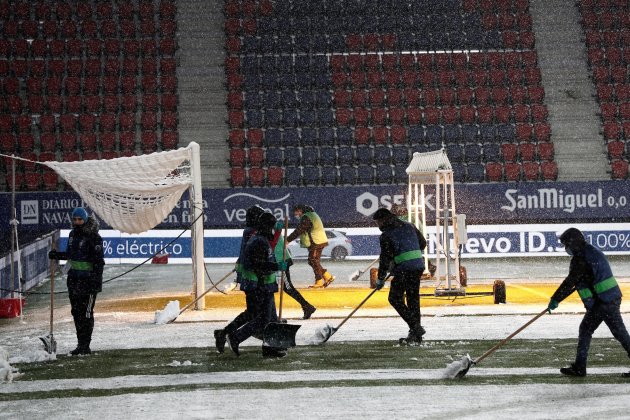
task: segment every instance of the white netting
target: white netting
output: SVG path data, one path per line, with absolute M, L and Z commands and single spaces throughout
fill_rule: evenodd
M 138 156 L 117 158 L 109 160 L 94 160 L 71 162 L 41 162 L 63 177 L 97 215 L 114 228 L 127 233 L 139 233 L 149 230 L 164 220 L 178 202 L 182 194 L 192 184 L 191 165 L 192 151 L 189 147 L 171 151 L 167 151 Z

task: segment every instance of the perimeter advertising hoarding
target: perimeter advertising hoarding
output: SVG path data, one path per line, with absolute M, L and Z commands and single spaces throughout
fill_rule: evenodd
M 594 222 L 607 223 L 630 221 L 630 181 L 602 181 L 598 182 L 556 182 L 456 184 L 456 212 L 466 214 L 469 225 L 489 224 Z M 273 212 L 279 218 L 292 214 L 291 207 L 298 203 L 308 204 L 314 207 L 323 220 L 327 227 L 373 227 L 370 216 L 379 207 L 406 203 L 407 186 L 391 186 L 227 189 L 205 189 L 203 193 L 205 210 L 204 221 L 206 229 L 231 228 L 242 228 L 247 208 L 257 203 Z M 21 230 L 34 230 L 41 231 L 68 228 L 70 224 L 70 212 L 74 207 L 83 205 L 81 198 L 74 192 L 17 193 L 17 212 Z M 192 222 L 191 212 L 187 201 L 182 201 L 157 228 L 164 229 L 183 229 Z M 0 220 L 7 223 L 1 223 L 0 230 L 8 230 L 10 217 L 10 194 L 1 194 L 0 199 Z M 433 187 L 427 187 L 427 204 L 429 219 L 433 217 Z
M 551 224 L 529 225 L 480 225 L 470 226 L 468 230 L 468 240 L 461 248 L 461 258 L 518 257 L 539 257 L 567 255 L 557 237 L 566 229 L 572 226 L 577 227 L 583 231 L 587 240 L 601 249 L 608 255 L 630 255 L 630 222 L 621 224 Z M 139 263 L 149 258 L 179 236 L 183 232 L 172 230 L 155 230 L 137 235 L 122 234 L 114 230 L 102 230 L 106 262 L 111 263 Z M 207 262 L 234 262 L 238 254 L 242 230 L 234 229 L 231 230 L 209 230 L 205 232 L 205 257 Z M 379 254 L 379 230 L 375 228 L 351 228 L 341 229 L 352 242 L 354 252 L 349 258 L 365 259 Z M 166 248 L 170 263 L 190 263 L 191 251 L 190 234 L 187 232 Z M 435 255 L 435 230 L 429 227 L 427 253 L 431 258 Z M 68 230 L 61 230 L 60 249 L 66 249 Z

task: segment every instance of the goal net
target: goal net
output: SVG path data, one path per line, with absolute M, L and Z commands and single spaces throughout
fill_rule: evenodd
M 92 160 L 69 162 L 50 161 L 41 163 L 51 168 L 69 184 L 98 216 L 113 228 L 125 233 L 141 233 L 151 229 L 163 221 L 176 205 L 185 191 L 189 189 L 194 221 L 191 234 L 192 241 L 194 289 L 196 297 L 204 291 L 203 245 L 203 227 L 199 148 L 198 143 L 192 142 L 185 148 L 137 156 L 116 158 L 109 160 Z M 196 308 L 203 309 L 202 299 Z

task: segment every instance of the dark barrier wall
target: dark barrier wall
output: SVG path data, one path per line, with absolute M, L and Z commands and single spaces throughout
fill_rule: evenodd
M 554 182 L 466 184 L 456 185 L 456 212 L 466 214 L 468 225 L 481 224 L 573 222 L 601 222 L 605 223 L 630 221 L 630 181 L 603 181 L 599 182 Z M 292 216 L 291 207 L 298 203 L 310 204 L 319 213 L 328 227 L 353 227 L 374 226 L 369 216 L 380 206 L 390 207 L 392 203 L 405 204 L 407 186 L 395 186 L 280 188 L 232 189 L 204 189 L 205 223 L 206 228 L 237 228 L 243 225 L 246 208 L 258 203 L 281 217 L 287 213 Z M 17 210 L 20 231 L 36 231 L 41 232 L 70 227 L 69 214 L 72 208 L 83 204 L 79 196 L 72 192 L 17 193 Z M 191 211 L 187 202 L 182 201 L 158 228 L 180 229 L 191 222 Z M 9 231 L 10 193 L 0 195 L 0 230 Z M 434 201 L 432 185 L 426 188 L 430 222 Z

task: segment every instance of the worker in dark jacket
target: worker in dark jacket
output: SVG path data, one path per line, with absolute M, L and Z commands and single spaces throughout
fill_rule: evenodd
M 90 345 L 94 324 L 93 311 L 97 294 L 102 290 L 102 277 L 104 264 L 102 239 L 98 232 L 98 224 L 93 217 L 89 217 L 87 211 L 81 207 L 73 209 L 72 216 L 73 228 L 69 234 L 66 252 L 49 251 L 49 259 L 67 260 L 70 267 L 67 277 L 67 285 L 71 307 L 71 311 L 74 321 L 78 343 L 77 347 L 69 354 L 74 355 L 86 355 L 91 353 Z
M 315 278 L 315 283 L 309 287 L 318 288 L 326 287 L 336 279 L 321 265 L 321 257 L 323 249 L 328 245 L 326 233 L 321 219 L 312 207 L 303 204 L 299 204 L 293 207 L 294 216 L 300 220 L 298 227 L 287 237 L 287 244 L 299 237 L 300 239 L 300 246 L 308 249 L 308 264 L 312 267 Z
M 381 250 L 376 288 L 381 290 L 388 275 L 393 277 L 388 298 L 390 303 L 409 327 L 408 336 L 399 340 L 400 344 L 413 345 L 419 345 L 422 341 L 422 337 L 425 333 L 425 329 L 421 326 L 419 290 L 420 284 L 420 277 L 424 270 L 424 262 L 422 251 L 426 246 L 426 240 L 420 231 L 410 223 L 401 220 L 387 209 L 381 208 L 376 211 L 373 217 L 382 233 L 380 237 L 380 246 Z
M 273 238 L 273 229 L 277 221 L 271 213 L 265 212 L 259 216 L 256 228 L 256 234 L 250 238 L 245 248 L 242 263 L 242 278 L 241 287 L 249 297 L 253 311 L 253 317 L 233 332 L 226 334 L 227 343 L 236 356 L 240 355 L 239 344 L 254 334 L 261 334 L 268 323 L 276 319 L 274 299 L 274 295 L 278 290 L 276 279 L 276 272 L 286 270 L 286 262 L 276 262 L 274 251 L 269 241 Z M 286 354 L 285 350 L 268 347 L 263 344 L 263 357 L 281 357 Z
M 303 319 L 309 319 L 316 310 L 314 306 L 309 303 L 295 287 L 291 281 L 290 268 L 293 264 L 293 261 L 289 249 L 285 249 L 284 242 L 284 223 L 278 220 L 274 228 L 274 238 L 272 239 L 271 244 L 274 250 L 276 261 L 285 261 L 287 265 L 285 272 L 284 291 L 301 305 L 303 313 Z
M 586 309 L 586 313 L 580 325 L 576 358 L 574 363 L 567 367 L 560 370 L 562 374 L 570 376 L 586 376 L 586 369 L 588 353 L 593 333 L 603 321 L 608 326 L 612 334 L 621 344 L 630 358 L 630 336 L 624 324 L 620 311 L 620 306 L 622 294 L 606 257 L 599 249 L 586 242 L 582 232 L 575 228 L 568 228 L 560 237 L 560 241 L 564 246 L 567 253 L 572 256 L 568 275 L 552 296 L 548 306 L 549 312 L 557 308 L 559 303 L 575 291 L 577 291 Z M 630 378 L 630 371 L 622 375 Z
M 257 205 L 255 205 L 247 209 L 246 214 L 246 225 L 243 231 L 239 255 L 235 266 L 235 270 L 237 274 L 237 283 L 241 285 L 241 290 L 243 290 L 242 273 L 243 271 L 241 262 L 243 258 L 245 248 L 250 238 L 256 234 L 256 226 L 258 217 L 265 212 L 263 208 Z M 242 312 L 231 322 L 223 329 L 214 330 L 215 344 L 218 353 L 223 353 L 226 342 L 226 335 L 236 330 L 253 318 L 253 309 L 251 295 L 246 293 L 246 309 Z

